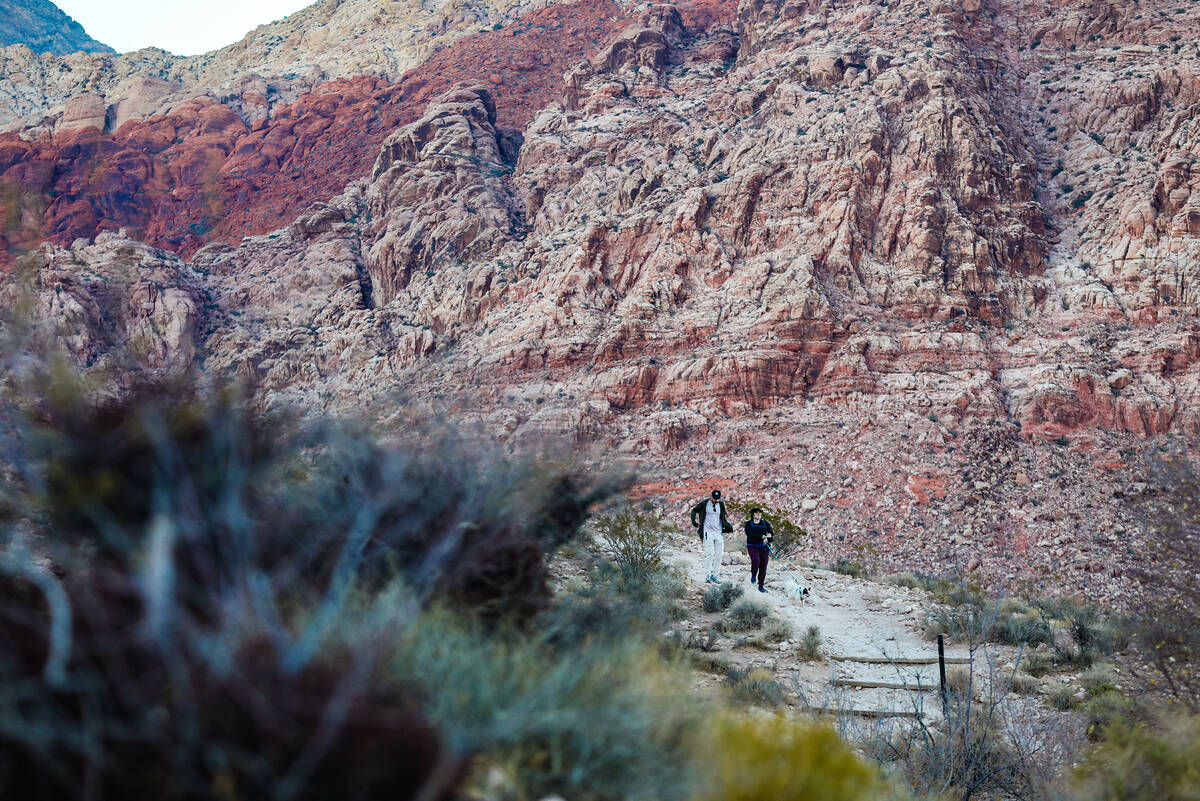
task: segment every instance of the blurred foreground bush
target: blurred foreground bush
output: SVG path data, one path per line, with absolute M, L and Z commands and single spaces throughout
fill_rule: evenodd
M 551 680 L 508 713 L 505 736 L 446 717 L 439 692 L 490 694 L 464 660 L 415 670 L 419 649 L 398 663 L 395 649 L 416 635 L 434 647 L 446 637 L 424 623 L 435 607 L 481 643 L 497 638 L 539 654 L 535 620 L 548 612 L 547 561 L 556 548 L 574 537 L 593 503 L 610 495 L 618 483 L 548 459 L 507 460 L 464 438 L 429 430 L 389 446 L 363 429 L 254 414 L 235 391 L 204 391 L 186 380 L 137 387 L 118 398 L 94 399 L 68 376 L 45 373 L 36 382 L 10 389 L 0 410 L 0 450 L 5 458 L 0 517 L 0 796 L 25 799 L 362 798 L 450 798 L 478 752 L 536 736 L 547 744 L 546 782 L 583 769 L 565 755 L 590 750 L 534 728 L 584 707 L 596 719 L 598 670 L 622 680 L 604 700 L 620 710 L 642 705 L 656 719 L 643 691 L 631 705 L 612 701 L 640 691 L 641 658 L 587 652 L 560 663 L 594 692 Z M 632 735 L 623 742 L 650 752 L 653 744 Z
M 1200 798 L 1200 716 L 1172 718 L 1155 729 L 1142 724 L 1119 723 L 1108 728 L 1101 743 L 1094 748 L 1076 771 L 1072 797 L 1081 801 L 1191 801 Z
M 782 716 L 758 717 L 727 717 L 720 717 L 713 726 L 704 797 L 713 801 L 859 801 L 889 797 L 876 768 L 858 757 L 832 728 L 812 722 L 790 720 Z

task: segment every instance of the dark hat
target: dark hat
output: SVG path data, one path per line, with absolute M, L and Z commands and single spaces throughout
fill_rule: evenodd
M 758 507 L 754 507 L 750 509 L 749 513 L 751 517 L 756 513 L 762 513 L 762 509 Z
M 710 496 L 714 499 L 718 499 L 722 496 L 720 490 L 713 490 Z

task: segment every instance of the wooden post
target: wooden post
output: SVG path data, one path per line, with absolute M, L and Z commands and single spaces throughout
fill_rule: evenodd
M 940 691 L 943 709 L 943 716 L 947 717 L 947 710 L 946 671 L 945 667 L 944 638 L 943 634 L 938 634 L 937 637 L 939 664 L 940 682 Z

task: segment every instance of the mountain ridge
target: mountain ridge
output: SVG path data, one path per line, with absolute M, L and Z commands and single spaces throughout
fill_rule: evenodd
M 48 0 L 0 0 L 0 48 L 16 44 L 24 45 L 36 53 L 48 53 L 61 56 L 80 51 L 108 53 L 115 53 L 114 49 L 90 37 L 80 24 Z

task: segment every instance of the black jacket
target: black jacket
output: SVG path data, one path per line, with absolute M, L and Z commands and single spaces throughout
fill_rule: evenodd
M 756 524 L 751 520 L 747 520 L 744 525 L 744 529 L 747 545 L 761 546 L 764 543 L 767 536 L 773 536 L 773 531 L 769 522 L 764 519 Z
M 698 533 L 702 540 L 705 520 L 707 515 L 707 507 L 711 500 L 707 499 L 694 506 L 691 512 L 691 520 L 693 527 L 697 528 Z M 726 507 L 724 501 L 718 501 L 721 527 L 723 533 L 732 533 L 734 529 L 727 519 Z

